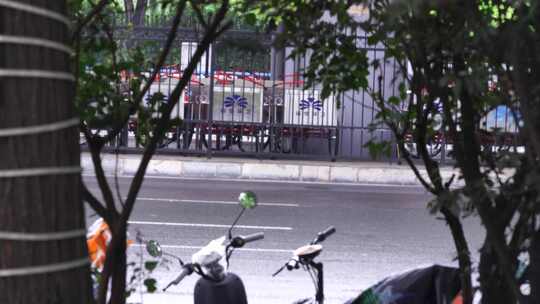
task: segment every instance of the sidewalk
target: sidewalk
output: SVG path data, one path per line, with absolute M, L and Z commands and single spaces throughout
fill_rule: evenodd
M 409 166 L 405 164 L 399 165 L 386 162 L 333 162 L 286 160 L 267 160 L 228 158 L 211 158 L 155 155 L 147 168 L 147 175 L 154 176 L 185 178 L 225 179 L 308 182 L 332 183 L 371 184 L 407 185 L 420 185 Z M 103 167 L 107 174 L 113 174 L 117 170 L 118 175 L 129 176 L 134 175 L 138 167 L 140 159 L 139 155 L 124 154 L 118 155 L 118 162 L 114 154 L 104 154 L 102 158 Z M 89 153 L 81 153 L 81 165 L 85 174 L 93 174 L 94 169 Z M 449 178 L 454 172 L 453 168 L 445 167 L 441 169 L 444 178 Z M 422 175 L 426 175 L 425 168 L 419 166 Z

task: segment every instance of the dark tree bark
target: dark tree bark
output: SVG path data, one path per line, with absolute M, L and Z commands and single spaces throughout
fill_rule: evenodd
M 145 19 L 145 15 L 148 4 L 148 0 L 137 0 L 136 5 L 134 5 L 134 0 L 124 0 L 125 12 L 126 22 L 130 22 L 135 26 L 140 26 L 144 25 Z
M 134 9 L 133 0 L 124 0 L 125 11 L 126 23 L 128 23 L 132 21 L 134 13 Z
M 537 303 L 540 299 L 540 231 L 536 231 L 535 235 L 533 237 L 529 251 L 530 259 L 530 263 L 528 273 L 528 277 L 530 281 L 531 293 L 530 297 L 531 299 L 531 303 Z
M 136 26 L 140 26 L 144 25 L 146 9 L 148 4 L 148 0 L 138 0 L 133 18 L 133 24 Z
M 515 300 L 507 286 L 504 276 L 500 269 L 501 268 L 496 266 L 499 264 L 497 256 L 490 244 L 487 238 L 481 250 L 481 255 L 479 265 L 479 273 L 480 289 L 482 296 L 482 303 L 492 304 L 498 304 L 515 303 Z
M 453 214 L 446 207 L 442 207 L 441 212 L 444 216 L 446 221 L 449 226 L 457 252 L 460 272 L 460 276 L 463 300 L 463 304 L 469 304 L 473 302 L 472 277 L 471 279 L 472 265 L 469 249 L 462 224 L 459 218 Z
M 121 229 L 113 236 L 119 239 L 114 241 L 122 247 L 122 248 L 114 251 L 114 256 L 113 261 L 115 262 L 113 267 L 114 267 L 112 279 L 112 286 L 111 291 L 120 291 L 126 289 L 126 266 L 127 262 L 126 249 L 126 240 L 127 229 Z M 110 303 L 125 303 L 126 299 L 125 296 L 126 296 L 125 292 L 112 292 L 111 296 Z
M 101 276 L 101 280 L 97 297 L 98 303 L 122 304 L 126 302 L 126 234 L 128 221 L 136 201 L 137 196 L 143 182 L 147 166 L 156 150 L 158 143 L 163 137 L 168 127 L 168 121 L 172 111 L 179 99 L 182 92 L 189 83 L 191 77 L 204 53 L 208 51 L 210 45 L 225 31 L 232 26 L 232 21 L 225 21 L 229 6 L 229 1 L 223 1 L 219 9 L 214 15 L 180 80 L 173 90 L 160 119 L 154 127 L 153 135 L 145 149 L 138 169 L 131 184 L 127 197 L 123 202 L 121 210 L 116 209 L 115 199 L 109 186 L 101 164 L 100 156 L 101 150 L 104 144 L 118 135 L 124 123 L 120 124 L 104 137 L 92 135 L 83 123 L 81 128 L 87 139 L 92 156 L 97 179 L 104 199 L 104 204 L 95 197 L 83 186 L 83 193 L 86 199 L 98 214 L 105 219 L 111 230 L 112 237 L 107 249 L 107 256 Z M 165 45 L 158 58 L 155 66 L 154 73 L 144 85 L 140 94 L 134 98 L 139 103 L 153 82 L 157 73 L 163 65 L 175 39 L 185 5 L 187 1 L 183 0 L 177 4 L 176 11 Z
M 515 67 L 510 73 L 516 93 L 520 101 L 519 106 L 523 121 L 523 126 L 520 130 L 520 135 L 524 138 L 529 165 L 530 175 L 536 177 L 533 183 L 535 188 L 536 200 L 531 201 L 531 209 L 535 212 L 534 216 L 538 216 L 540 209 L 539 203 L 540 189 L 538 178 L 540 170 L 540 86 L 538 80 L 540 76 L 540 42 L 538 31 L 540 24 L 540 8 L 537 3 L 529 8 L 524 8 L 523 15 L 532 18 L 531 22 L 537 30 L 533 32 L 529 27 L 529 23 L 522 23 L 513 36 L 520 38 L 512 40 L 512 47 L 507 54 L 507 59 Z M 534 219 L 531 224 L 530 246 L 528 251 L 530 259 L 528 274 L 531 290 L 530 303 L 540 303 L 540 229 Z
M 84 211 L 79 189 L 80 173 L 28 177 L 0 178 L 0 231 L 37 233 L 69 231 L 85 229 Z M 24 77 L 0 77 L 0 129 L 39 125 L 61 121 L 75 117 L 73 102 L 74 88 L 71 81 Z M 85 265 L 67 270 L 34 275 L 0 277 L 0 303 L 16 304 L 52 303 L 57 304 L 92 303 L 92 294 L 89 267 Z M 47 167 L 78 167 L 80 160 L 77 125 L 63 130 L 32 135 L 0 137 L 0 170 Z M 0 240 L 0 269 L 17 268 L 67 262 L 83 259 L 87 256 L 86 240 L 84 235 L 75 238 L 52 241 L 22 241 Z M 56 20 L 0 6 L 0 34 L 40 38 L 68 44 L 69 30 L 65 24 Z M 0 69 L 28 69 L 70 72 L 69 54 L 52 49 L 18 44 L 0 44 Z M 66 15 L 66 1 L 32 0 L 18 1 Z

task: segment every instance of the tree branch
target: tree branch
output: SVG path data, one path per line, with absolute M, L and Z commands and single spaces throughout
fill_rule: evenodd
M 440 192 L 444 190 L 443 182 L 438 164 L 429 154 L 427 147 L 427 140 L 428 132 L 427 128 L 430 122 L 428 117 L 431 112 L 434 105 L 434 100 L 436 96 L 436 92 L 435 88 L 428 88 L 428 96 L 423 96 L 424 85 L 419 85 L 425 83 L 424 79 L 419 80 L 415 70 L 412 78 L 416 80 L 413 84 L 413 90 L 417 95 L 416 117 L 415 128 L 413 133 L 416 144 L 416 147 L 425 165 L 427 173 L 433 185 L 437 192 Z M 428 99 L 428 102 L 424 102 L 424 98 Z M 430 75 L 435 77 L 441 75 Z M 418 65 L 423 66 L 423 63 Z
M 108 142 L 115 138 L 122 130 L 126 125 L 134 109 L 135 105 L 140 104 L 143 98 L 148 91 L 155 80 L 157 75 L 161 69 L 169 53 L 172 45 L 176 37 L 177 31 L 186 2 L 187 1 L 183 0 L 178 4 L 175 16 L 173 20 L 173 23 L 169 31 L 166 42 L 163 49 L 158 57 L 154 66 L 154 70 L 143 88 L 138 96 L 135 96 L 133 103 L 133 108 L 130 110 L 125 118 L 121 119 L 119 123 L 113 127 L 113 129 L 108 132 L 106 136 L 100 138 L 100 144 L 103 145 Z
M 126 201 L 126 205 L 121 214 L 121 220 L 124 224 L 129 217 L 134 206 L 136 197 L 144 179 L 146 169 L 151 158 L 155 151 L 158 142 L 163 135 L 167 128 L 168 122 L 172 110 L 180 98 L 181 93 L 189 82 L 194 71 L 203 54 L 207 51 L 210 45 L 217 37 L 216 32 L 220 24 L 225 17 L 228 9 L 228 1 L 224 1 L 213 21 L 195 52 L 179 82 L 173 91 L 168 101 L 163 115 L 160 119 L 153 133 L 154 134 L 145 150 L 138 169 L 130 187 Z
M 129 110 L 123 118 L 119 119 L 110 131 L 108 131 L 106 135 L 102 137 L 97 137 L 98 142 L 99 140 L 99 145 L 102 147 L 107 143 L 109 142 L 118 136 L 120 132 L 124 129 L 129 121 L 129 119 L 135 112 L 135 106 L 132 105 Z
M 104 172 L 101 161 L 100 154 L 101 149 L 93 144 L 89 142 L 88 144 L 94 166 L 94 169 L 99 186 L 104 198 L 107 209 L 110 212 L 115 216 L 118 216 L 118 211 L 115 206 L 114 199 L 113 195 Z
M 449 226 L 453 237 L 455 246 L 457 250 L 459 266 L 461 273 L 461 281 L 463 282 L 462 291 L 464 299 L 464 303 L 472 303 L 473 296 L 471 272 L 472 272 L 470 252 L 461 221 L 460 221 L 459 217 L 455 216 L 447 207 L 443 206 L 440 210 Z
M 386 106 L 380 89 L 376 92 L 371 91 L 370 94 L 373 98 L 377 105 L 381 109 L 381 113 L 384 121 L 392 131 L 398 142 L 399 149 L 401 150 L 407 163 L 413 171 L 416 177 L 424 187 L 426 189 L 432 193 L 437 195 L 436 189 L 425 180 L 412 160 L 409 153 L 405 148 L 404 141 L 404 136 L 403 132 L 400 132 L 398 127 L 387 117 L 386 113 L 388 110 Z M 383 79 L 379 78 L 379 87 L 382 88 L 382 80 Z M 409 104 L 410 109 L 411 104 Z M 412 100 L 409 101 L 412 102 Z
M 125 205 L 121 193 L 119 184 L 118 171 L 119 153 L 118 148 L 116 148 L 115 155 L 115 163 L 114 180 L 116 193 L 118 201 L 122 207 L 122 209 Z
M 133 18 L 134 12 L 133 0 L 124 0 L 125 11 L 126 17 L 126 23 L 130 23 L 131 22 Z
M 109 0 L 100 0 L 96 6 L 94 6 L 92 10 L 83 18 L 79 21 L 76 28 L 74 29 L 72 37 L 72 41 L 76 41 L 80 39 L 80 35 L 82 31 L 82 30 L 91 20 L 103 10 L 107 4 L 108 4 Z
M 427 189 L 431 192 L 436 195 L 442 191 L 443 191 L 443 183 L 438 164 L 430 157 L 426 147 L 427 127 L 428 121 L 427 117 L 433 106 L 433 98 L 424 110 L 423 107 L 425 103 L 423 102 L 422 89 L 419 83 L 418 75 L 416 71 L 413 71 L 412 81 L 413 79 L 412 88 L 413 94 L 417 94 L 416 111 L 416 117 L 415 128 L 413 134 L 419 154 L 422 158 L 428 175 L 431 182 L 431 185 Z M 402 138 L 401 143 L 402 147 L 401 148 L 406 157 L 406 161 L 412 169 L 418 171 L 415 167 L 409 154 L 406 150 Z M 409 111 L 412 110 L 412 104 L 413 100 L 410 99 L 409 104 Z M 427 181 L 421 181 L 423 185 L 428 185 Z M 405 69 L 402 73 L 408 73 Z M 414 173 L 419 175 L 421 174 L 416 172 Z
M 173 23 L 169 32 L 167 38 L 165 45 L 156 62 L 154 70 L 147 82 L 141 91 L 140 95 L 135 97 L 135 104 L 140 103 L 142 99 L 147 92 L 154 81 L 157 75 L 160 71 L 170 51 L 173 42 L 176 37 L 177 31 L 186 2 L 187 1 L 183 0 L 178 4 L 175 16 L 173 20 Z
M 93 195 L 88 189 L 83 181 L 81 179 L 81 191 L 83 198 L 83 200 L 87 202 L 98 215 L 107 221 L 108 221 L 109 217 L 107 210 L 98 199 L 93 196 Z
M 222 34 L 233 26 L 233 22 L 231 21 L 229 21 L 221 27 L 216 33 L 216 36 L 221 36 Z
M 398 144 L 400 148 L 407 163 L 412 170 L 416 177 L 427 190 L 433 194 L 436 195 L 438 194 L 438 190 L 426 181 L 424 177 L 422 176 L 417 167 L 414 163 L 411 157 L 409 152 L 406 149 L 402 139 L 400 139 Z
M 520 248 L 527 237 L 527 229 L 528 222 L 532 216 L 531 212 L 526 212 L 522 214 L 521 213 L 518 221 L 514 227 L 514 231 L 511 239 L 509 245 L 510 250 L 513 257 L 517 257 Z
M 480 170 L 479 153 L 479 144 L 475 132 L 474 112 L 473 101 L 466 88 L 463 88 L 460 93 L 462 123 L 463 145 L 455 147 L 456 155 L 468 188 L 481 219 L 486 228 L 488 239 L 495 252 L 505 280 L 509 287 L 513 296 L 517 302 L 520 298 L 520 294 L 514 275 L 515 271 L 515 260 L 512 260 L 510 252 L 505 240 L 504 229 L 501 236 L 499 227 L 492 219 L 493 210 L 492 201 L 486 189 Z M 459 56 L 455 56 L 454 63 L 455 75 L 460 75 L 460 72 L 465 70 L 463 59 Z M 462 82 L 466 83 L 466 79 L 462 78 Z
M 81 123 L 81 129 L 85 135 L 86 139 L 90 146 L 91 142 L 93 145 L 101 150 L 104 144 L 105 144 L 114 138 L 117 134 L 115 136 L 105 139 L 98 135 L 94 135 L 89 131 L 87 126 L 83 123 Z M 103 22 L 104 29 L 107 37 L 110 43 L 114 45 L 114 40 L 113 31 L 106 22 Z M 117 72 L 117 66 L 116 47 L 111 49 L 112 65 L 113 71 Z M 80 54 L 80 37 L 76 37 L 75 41 L 76 49 L 76 55 L 75 62 L 78 63 Z M 76 81 L 75 90 L 78 91 L 79 77 L 79 66 L 77 63 L 75 66 L 75 73 Z M 127 111 L 129 112 L 126 119 L 126 122 L 121 125 L 124 127 L 132 111 Z M 93 10 L 97 9 L 99 5 L 105 1 L 101 1 Z M 96 16 L 100 13 L 97 10 L 92 17 Z M 117 80 L 117 92 L 119 89 L 119 85 Z M 125 121 L 122 118 L 121 121 Z
M 208 24 L 204 18 L 204 17 L 200 8 L 198 5 L 196 5 L 194 0 L 190 0 L 189 3 L 190 1 L 191 6 L 195 13 L 197 19 L 201 24 L 205 30 L 208 30 Z
M 144 24 L 145 13 L 147 4 L 147 0 L 138 0 L 136 4 L 135 11 L 133 18 L 133 22 L 134 26 L 140 26 Z

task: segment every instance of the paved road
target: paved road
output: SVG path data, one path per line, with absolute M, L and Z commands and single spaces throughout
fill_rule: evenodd
M 324 243 L 325 248 L 319 259 L 325 263 L 325 292 L 329 303 L 342 303 L 385 276 L 421 265 L 434 263 L 453 264 L 455 252 L 449 231 L 442 221 L 436 219 L 428 213 L 425 206 L 430 196 L 417 187 L 371 186 L 287 183 L 221 181 L 152 178 L 145 181 L 132 217 L 131 236 L 138 230 L 148 239 L 158 239 L 166 251 L 188 258 L 197 248 L 206 244 L 210 240 L 225 234 L 227 225 L 231 223 L 240 209 L 234 202 L 241 190 L 251 190 L 257 193 L 261 204 L 256 209 L 247 211 L 239 223 L 236 233 L 245 234 L 261 231 L 265 232 L 265 239 L 255 244 L 250 244 L 248 249 L 236 253 L 231 260 L 231 269 L 244 278 L 250 303 L 290 303 L 296 299 L 314 294 L 310 276 L 302 271 L 284 272 L 274 279 L 270 275 L 288 259 L 291 250 L 308 242 L 319 231 L 330 225 L 334 225 L 338 232 Z M 144 303 L 191 303 L 193 286 L 196 278 L 192 276 L 169 291 L 146 297 Z M 473 249 L 478 249 L 482 239 L 481 228 L 474 218 L 466 222 L 466 227 Z M 175 272 L 160 268 L 156 274 L 161 284 L 165 284 L 175 276 Z M 119 184 L 122 195 L 126 195 L 129 178 L 120 178 Z M 92 191 L 97 191 L 97 185 L 89 175 L 85 180 Z M 139 247 L 133 247 L 129 256 L 134 259 Z M 139 297 L 131 297 L 134 302 Z

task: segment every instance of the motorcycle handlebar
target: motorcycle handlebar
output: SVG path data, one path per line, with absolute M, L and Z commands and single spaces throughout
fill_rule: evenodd
M 294 256 L 296 257 L 291 258 L 286 264 L 286 269 L 290 271 L 294 269 L 298 269 L 299 267 L 299 262 L 298 257 Z
M 286 268 L 286 269 L 290 271 L 294 269 L 298 269 L 299 267 L 299 260 L 297 256 L 295 256 L 292 258 L 273 274 L 272 276 L 276 276 L 282 271 Z
M 186 264 L 182 269 L 181 273 L 172 281 L 162 290 L 165 291 L 170 287 L 173 285 L 177 285 L 187 276 L 191 275 L 193 272 L 193 266 L 190 264 Z
M 328 237 L 336 232 L 336 230 L 334 226 L 329 226 L 329 227 L 322 231 L 318 233 L 316 238 L 309 244 L 311 245 L 315 245 L 319 243 L 324 241 Z M 300 260 L 298 256 L 294 255 L 290 260 L 273 274 L 273 276 L 275 276 L 285 269 L 285 268 L 290 271 L 294 269 L 298 269 L 299 268 Z
M 258 232 L 260 233 L 255 233 L 250 235 L 244 236 L 243 237 L 245 243 L 247 244 L 247 243 L 263 239 L 264 237 L 264 233 L 262 232 Z
M 240 248 L 247 244 L 248 243 L 255 241 L 260 240 L 264 238 L 264 233 L 262 232 L 258 232 L 260 233 L 256 233 L 245 236 L 237 236 L 232 239 L 230 243 L 230 245 L 234 248 Z
M 319 232 L 316 238 L 312 243 L 313 244 L 317 244 L 322 242 L 331 235 L 335 233 L 336 231 L 335 227 L 334 226 L 330 226 L 323 231 Z

